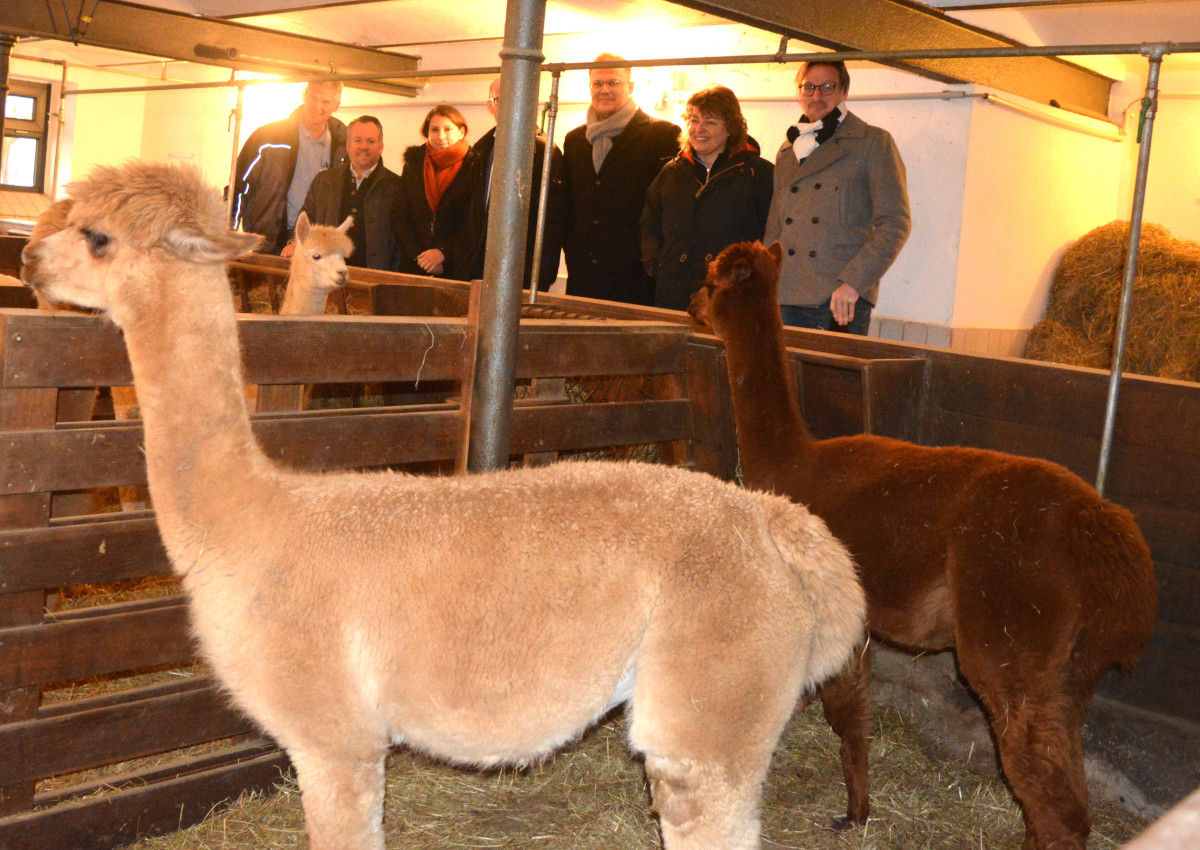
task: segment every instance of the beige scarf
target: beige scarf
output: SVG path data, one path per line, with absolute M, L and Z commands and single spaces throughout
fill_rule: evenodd
M 587 113 L 585 136 L 592 146 L 592 155 L 594 170 L 599 173 L 604 160 L 612 148 L 614 139 L 622 133 L 639 108 L 632 98 L 622 107 L 607 118 L 600 120 L 593 107 L 589 106 Z

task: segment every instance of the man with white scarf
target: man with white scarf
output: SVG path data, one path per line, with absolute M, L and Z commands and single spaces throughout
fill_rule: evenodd
M 788 139 L 776 154 L 774 192 L 763 240 L 764 245 L 779 241 L 783 250 L 779 296 L 784 324 L 867 335 L 881 280 L 908 238 L 911 226 L 904 165 L 891 135 L 848 112 L 844 104 L 850 81 L 844 62 L 804 62 L 796 76 L 798 101 L 804 112 L 798 123 L 788 130 Z
M 565 181 L 570 217 L 564 250 L 568 271 L 567 294 L 644 305 L 653 304 L 655 282 L 646 274 L 640 259 L 640 220 L 648 187 L 664 165 L 679 152 L 680 128 L 675 124 L 647 116 L 632 98 L 634 86 L 629 67 L 593 68 L 588 72 L 591 100 L 586 124 L 571 130 L 564 139 Z M 621 62 L 624 58 L 607 52 L 597 56 L 595 62 Z

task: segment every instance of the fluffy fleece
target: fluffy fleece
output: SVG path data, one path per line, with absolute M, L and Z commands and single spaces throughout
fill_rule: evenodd
M 383 759 L 390 744 L 406 744 L 463 764 L 485 765 L 541 759 L 619 703 L 628 703 L 631 746 L 643 755 L 668 850 L 759 847 L 759 802 L 772 749 L 801 692 L 840 670 L 861 642 L 865 604 L 849 555 L 817 517 L 781 497 L 750 493 L 698 473 L 653 465 L 571 464 L 450 479 L 387 474 L 304 474 L 280 468 L 263 456 L 252 435 L 243 399 L 237 328 L 222 264 L 251 245 L 248 237 L 227 230 L 220 198 L 192 169 L 136 162 L 98 169 L 73 187 L 70 226 L 28 250 L 25 279 L 46 295 L 104 310 L 123 330 L 143 413 L 149 481 L 163 541 L 187 592 L 199 645 L 235 701 L 284 747 L 296 768 L 312 850 L 382 848 Z
M 1158 591 L 1149 550 L 1131 515 L 1061 466 L 1046 461 L 969 448 L 924 446 L 868 435 L 814 441 L 802 420 L 788 363 L 777 299 L 780 246 L 745 243 L 728 248 L 711 264 L 705 287 L 694 297 L 689 311 L 701 323 L 712 327 L 725 344 L 743 470 L 747 486 L 787 495 L 823 518 L 856 558 L 868 603 L 869 626 L 873 635 L 914 651 L 956 650 L 960 673 L 982 699 L 993 728 L 1004 773 L 1024 812 L 1027 850 L 1083 850 L 1090 827 L 1081 740 L 1082 721 L 1097 681 L 1110 666 L 1132 667 L 1155 626 Z M 868 814 L 869 654 L 863 653 L 858 664 L 821 689 L 827 718 L 840 736 L 849 799 L 846 822 L 865 823 Z

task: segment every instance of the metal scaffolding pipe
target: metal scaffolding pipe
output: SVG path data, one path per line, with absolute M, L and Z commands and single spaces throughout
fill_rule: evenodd
M 237 166 L 240 150 L 240 137 L 242 125 L 244 102 L 244 86 L 238 85 L 236 103 L 230 117 L 233 125 L 232 130 L 232 147 L 230 163 L 229 179 L 226 192 L 226 212 L 232 222 L 235 191 L 237 184 Z
M 561 63 L 541 63 L 540 70 L 551 73 L 599 68 L 652 67 L 747 64 L 796 64 L 806 61 L 877 61 L 921 59 L 1028 57 L 1086 55 L 1145 55 L 1152 50 L 1164 53 L 1200 53 L 1200 42 L 1166 43 L 1156 44 L 1071 45 L 881 51 L 822 51 L 782 54 L 757 54 L 687 57 L 663 59 Z M 145 90 L 220 87 L 238 84 L 256 84 L 325 81 L 358 82 L 375 80 L 385 76 L 377 73 L 291 76 L 265 79 L 175 84 L 141 87 L 76 90 L 72 95 L 99 94 Z M 504 67 L 483 66 L 479 67 L 405 71 L 401 81 L 470 76 L 496 76 Z M 386 79 L 401 79 L 392 74 Z
M 530 304 L 536 303 L 541 270 L 545 225 L 548 212 L 548 199 L 552 168 L 555 122 L 558 109 L 558 91 L 561 74 L 556 71 L 552 76 L 551 90 L 547 110 L 546 142 L 544 151 L 538 207 L 530 274 Z
M 1156 112 L 1158 80 L 1164 51 L 1157 47 L 1148 49 L 1149 70 L 1139 130 L 1140 143 L 1122 289 L 1118 312 L 1113 356 L 1095 486 L 1098 493 L 1103 496 L 1115 427 L 1115 421 L 1133 291 L 1137 270 L 1143 210 L 1145 198 L 1152 134 Z
M 504 43 L 501 52 L 501 102 L 505 104 L 498 117 L 487 229 L 487 251 L 480 304 L 476 363 L 468 430 L 467 471 L 478 472 L 502 468 L 508 464 L 521 295 L 531 186 L 542 45 L 546 0 L 507 0 Z

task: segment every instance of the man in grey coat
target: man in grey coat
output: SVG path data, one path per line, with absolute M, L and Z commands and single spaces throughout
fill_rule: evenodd
M 762 243 L 780 242 L 783 250 L 779 295 L 784 324 L 866 335 L 882 277 L 893 263 L 909 235 L 911 224 L 903 163 L 891 135 L 848 112 L 843 105 L 849 89 L 849 75 L 843 62 L 804 62 L 797 75 L 798 100 L 804 113 L 777 154 L 774 175 L 774 193 Z

